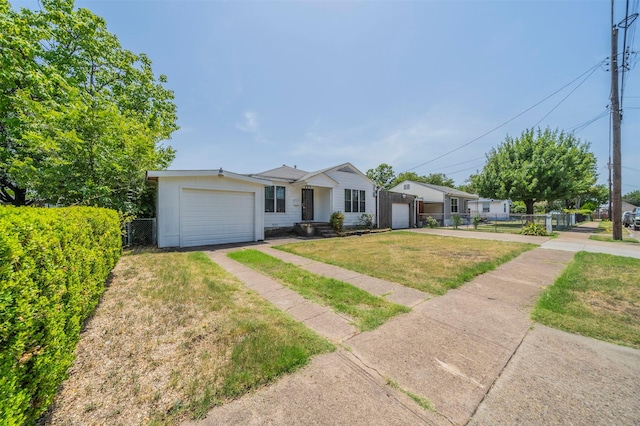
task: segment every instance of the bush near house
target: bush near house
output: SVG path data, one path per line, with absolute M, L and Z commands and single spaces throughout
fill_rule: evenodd
M 58 387 L 65 378 L 75 356 L 75 348 L 84 321 L 93 311 L 103 293 L 107 277 L 122 253 L 119 215 L 113 210 L 85 207 L 55 208 L 51 209 L 0 207 L 0 331 L 0 417 L 6 425 L 33 424 L 47 408 Z

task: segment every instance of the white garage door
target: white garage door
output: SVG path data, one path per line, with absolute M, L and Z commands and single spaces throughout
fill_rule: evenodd
M 399 203 L 392 203 L 392 229 L 404 229 L 409 228 L 409 204 Z
M 189 189 L 182 189 L 180 204 L 180 247 L 254 241 L 255 221 L 254 193 L 213 190 Z

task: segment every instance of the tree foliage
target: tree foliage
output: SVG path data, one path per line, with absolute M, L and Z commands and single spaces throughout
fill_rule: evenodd
M 595 155 L 590 152 L 588 143 L 583 143 L 571 134 L 558 131 L 553 131 L 547 128 L 543 131 L 531 129 L 525 131 L 517 138 L 506 137 L 503 143 L 488 153 L 486 165 L 474 180 L 481 197 L 507 199 L 524 202 L 527 214 L 534 214 L 534 202 L 570 199 L 585 193 L 594 185 L 597 177 Z
M 367 170 L 366 174 L 371 180 L 375 182 L 378 187 L 389 189 L 392 185 L 390 184 L 394 181 L 395 174 L 392 167 L 388 164 L 382 163 L 374 169 Z
M 622 197 L 623 201 L 624 201 L 631 204 L 635 206 L 640 206 L 640 190 L 636 190 L 626 194 Z
M 455 188 L 455 183 L 453 179 L 449 178 L 444 174 L 440 173 L 433 173 L 426 175 L 421 176 L 414 172 L 403 172 L 396 176 L 392 182 L 391 187 L 392 187 L 404 181 L 412 181 L 448 187 L 451 188 Z
M 108 32 L 104 20 L 85 9 L 74 10 L 74 0 L 42 0 L 42 9 L 35 12 L 27 9 L 13 10 L 6 2 L 0 4 L 0 200 L 17 205 L 38 201 L 61 205 L 86 204 L 108 207 L 134 213 L 144 189 L 144 170 L 166 168 L 174 158 L 173 148 L 161 145 L 178 128 L 173 93 L 164 87 L 166 76 L 155 77 L 148 57 L 123 49 L 116 36 Z

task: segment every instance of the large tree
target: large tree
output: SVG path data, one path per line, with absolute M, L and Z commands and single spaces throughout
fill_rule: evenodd
M 506 137 L 505 142 L 488 152 L 486 165 L 474 180 L 481 197 L 508 199 L 524 202 L 527 214 L 534 214 L 534 202 L 571 199 L 587 192 L 595 183 L 597 176 L 595 155 L 589 151 L 589 144 L 582 142 L 572 134 L 553 130 L 548 129 L 542 130 L 527 129 L 517 138 Z
M 402 172 L 395 177 L 389 186 L 392 187 L 404 181 L 412 181 L 448 187 L 455 188 L 455 183 L 453 179 L 449 178 L 444 174 L 440 173 L 432 173 L 428 175 L 419 175 L 414 172 Z
M 17 206 L 39 201 L 61 205 L 82 204 L 98 205 L 136 213 L 138 202 L 144 188 L 144 170 L 168 167 L 174 156 L 173 148 L 161 145 L 178 128 L 173 93 L 164 87 L 167 77 L 154 75 L 150 60 L 143 54 L 135 54 L 121 47 L 116 36 L 107 31 L 105 21 L 85 9 L 74 10 L 74 0 L 42 0 L 42 9 L 35 11 L 26 9 L 14 10 L 4 1 L 0 6 L 0 200 Z
M 392 167 L 388 164 L 382 163 L 374 169 L 367 170 L 366 174 L 370 179 L 376 183 L 376 185 L 382 188 L 389 189 L 394 179 L 395 174 Z

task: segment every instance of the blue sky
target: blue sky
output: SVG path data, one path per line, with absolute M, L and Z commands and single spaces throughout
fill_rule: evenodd
M 537 126 L 570 130 L 607 112 L 610 78 L 606 61 L 610 53 L 610 4 L 609 0 L 580 1 L 332 1 L 328 2 L 242 1 L 80 1 L 75 4 L 103 17 L 126 49 L 150 55 L 155 73 L 168 75 L 168 87 L 174 90 L 181 129 L 167 142 L 178 151 L 171 169 L 225 169 L 239 173 L 259 172 L 285 164 L 311 171 L 349 161 L 363 171 L 386 162 L 398 173 L 412 169 L 419 174 L 444 173 L 460 184 L 484 165 L 484 154 L 503 141 L 506 135 L 517 136 L 526 128 Z M 623 194 L 640 188 L 640 157 L 638 140 L 640 108 L 640 70 L 631 69 L 626 76 L 623 131 Z M 609 119 L 607 114 L 575 134 L 590 144 L 598 159 L 600 182 L 606 182 L 609 145 Z M 503 123 L 555 92 L 602 61 L 600 66 L 548 100 L 503 127 L 455 152 L 433 161 Z M 625 2 L 616 0 L 616 23 L 624 17 Z M 13 6 L 35 7 L 34 1 L 11 1 Z M 629 31 L 627 44 L 635 51 L 639 44 Z M 637 9 L 638 0 L 631 0 L 630 7 Z

